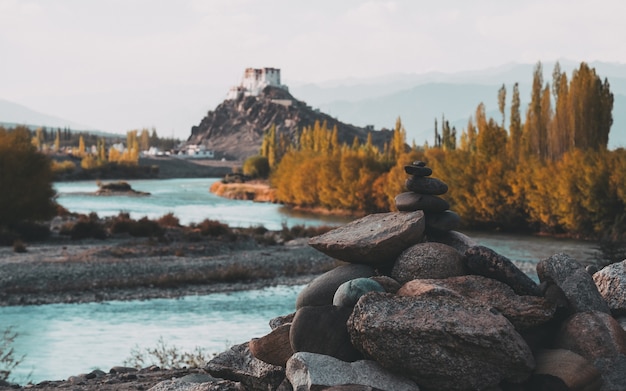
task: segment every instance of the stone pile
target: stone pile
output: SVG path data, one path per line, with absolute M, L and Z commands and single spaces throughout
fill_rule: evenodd
M 271 332 L 219 355 L 205 368 L 211 375 L 238 382 L 247 390 L 388 390 L 626 390 L 626 319 L 626 294 L 626 261 L 609 266 L 592 275 L 578 262 L 565 254 L 557 254 L 540 261 L 537 266 L 538 284 L 517 268 L 510 260 L 453 229 L 460 221 L 439 196 L 448 190 L 443 182 L 429 177 L 433 172 L 421 162 L 406 167 L 409 191 L 396 197 L 398 212 L 370 215 L 309 240 L 311 246 L 346 263 L 312 280 L 297 297 L 296 312 L 270 321 Z

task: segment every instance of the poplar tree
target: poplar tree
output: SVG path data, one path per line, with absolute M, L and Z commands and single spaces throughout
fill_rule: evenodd
M 518 83 L 515 83 L 513 88 L 510 113 L 509 136 L 509 146 L 510 156 L 514 162 L 519 162 L 520 150 L 522 134 L 522 125 L 521 121 L 519 88 Z

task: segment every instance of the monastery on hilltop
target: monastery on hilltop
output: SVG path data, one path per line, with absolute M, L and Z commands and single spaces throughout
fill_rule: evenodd
M 267 67 L 265 68 L 247 68 L 244 73 L 244 76 L 240 84 L 241 85 L 231 87 L 226 98 L 228 100 L 233 100 L 243 96 L 257 96 L 262 92 L 265 87 L 270 86 L 288 90 L 287 86 L 281 84 L 280 77 L 280 69 Z

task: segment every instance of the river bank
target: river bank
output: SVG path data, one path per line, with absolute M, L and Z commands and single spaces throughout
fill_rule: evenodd
M 289 241 L 283 244 L 262 244 L 248 237 L 243 236 L 226 239 L 208 238 L 193 242 L 181 240 L 168 242 L 142 238 L 118 238 L 102 240 L 90 239 L 83 240 L 55 239 L 29 245 L 26 253 L 15 253 L 11 247 L 0 247 L 0 268 L 4 271 L 0 276 L 0 306 L 15 305 L 32 305 L 58 303 L 77 303 L 98 301 L 167 298 L 240 290 L 247 290 L 276 285 L 297 285 L 306 283 L 316 276 L 336 266 L 338 262 L 308 246 L 303 238 Z

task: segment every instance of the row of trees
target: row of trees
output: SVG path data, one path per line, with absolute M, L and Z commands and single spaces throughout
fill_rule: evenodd
M 266 156 L 272 168 L 271 183 L 277 190 L 279 200 L 294 205 L 365 212 L 394 210 L 394 196 L 405 191 L 403 166 L 415 160 L 424 160 L 433 168 L 434 176 L 444 180 L 451 190 L 444 196 L 468 226 L 508 229 L 529 229 L 591 237 L 620 237 L 626 228 L 626 152 L 622 149 L 607 151 L 608 136 L 612 121 L 613 96 L 607 80 L 602 80 L 583 62 L 569 80 L 556 64 L 552 84 L 543 83 L 541 63 L 535 67 L 531 100 L 523 122 L 518 85 L 514 85 L 511 101 L 509 127 L 505 129 L 506 91 L 504 85 L 498 92 L 498 108 L 503 117 L 499 121 L 487 117 L 484 103 L 480 103 L 460 136 L 443 118 L 441 135 L 436 131 L 434 147 L 408 147 L 405 142 L 406 133 L 399 119 L 396 124 L 393 139 L 381 152 L 369 142 L 362 144 L 356 142 L 350 146 L 337 144 L 336 132 L 318 124 L 312 129 L 305 128 L 296 142 L 289 143 L 270 130 L 266 136 L 261 153 Z

